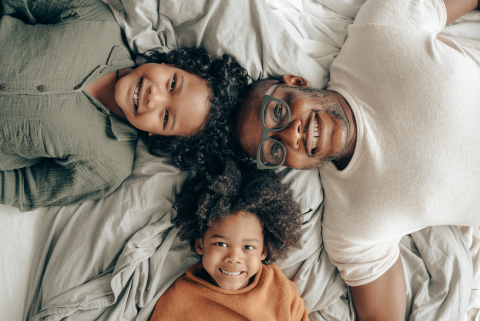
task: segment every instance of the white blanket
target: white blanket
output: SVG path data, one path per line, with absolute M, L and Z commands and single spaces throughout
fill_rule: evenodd
M 155 158 L 147 154 L 143 145 L 139 143 L 133 174 L 107 199 L 71 206 L 39 209 L 26 214 L 7 206 L 0 206 L 0 302 L 1 320 L 57 320 L 63 317 L 72 320 L 147 320 L 157 299 L 173 281 L 198 259 L 184 242 L 179 241 L 170 221 L 175 214 L 173 207 L 176 192 L 189 173 L 180 173 L 165 159 Z M 140 51 L 198 45 L 218 55 L 225 52 L 233 54 L 255 79 L 294 73 L 304 76 L 316 87 L 324 87 L 328 79 L 327 70 L 346 39 L 346 28 L 364 1 L 346 0 L 247 1 L 227 0 L 195 1 L 107 0 L 127 35 L 127 39 L 132 49 Z M 457 227 L 434 227 L 402 238 L 401 253 L 406 273 L 407 293 L 407 313 L 411 320 L 461 320 L 465 314 L 471 283 L 472 267 L 468 246 Z M 285 274 L 295 281 L 313 320 L 354 320 L 354 315 L 347 288 L 323 249 L 320 235 L 322 203 L 322 190 L 317 171 L 289 171 L 285 179 L 290 182 L 305 213 L 305 247 L 280 264 Z M 470 13 L 443 31 L 448 34 L 480 40 L 479 13 Z

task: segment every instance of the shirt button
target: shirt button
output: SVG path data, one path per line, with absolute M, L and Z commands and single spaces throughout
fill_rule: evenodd
M 5 84 L 0 84 L 0 90 L 2 91 L 6 91 L 7 89 L 7 85 Z
M 74 90 L 76 90 L 80 88 L 79 84 L 78 86 L 77 84 L 74 88 Z
M 46 86 L 44 85 L 40 85 L 37 87 L 40 92 L 42 92 L 46 91 Z

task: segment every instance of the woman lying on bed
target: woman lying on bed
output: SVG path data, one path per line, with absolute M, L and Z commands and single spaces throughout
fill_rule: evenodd
M 234 59 L 226 55 L 222 59 L 214 60 L 203 50 L 185 49 L 175 50 L 167 54 L 155 53 L 146 56 L 148 63 L 136 67 L 120 29 L 108 7 L 99 0 L 65 1 L 26 1 L 0 0 L 0 127 L 0 203 L 14 205 L 24 212 L 39 207 L 71 204 L 107 196 L 131 173 L 138 135 L 146 143 L 151 153 L 158 155 L 172 155 L 176 165 L 182 169 L 203 164 L 205 157 L 212 157 L 221 152 L 229 134 L 227 120 L 223 117 L 236 102 L 238 93 L 246 86 L 248 74 Z

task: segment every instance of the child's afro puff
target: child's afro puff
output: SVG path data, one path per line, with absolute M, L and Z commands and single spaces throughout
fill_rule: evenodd
M 256 215 L 263 224 L 264 238 L 264 243 L 267 248 L 267 256 L 263 262 L 267 264 L 272 263 L 276 260 L 285 258 L 290 248 L 301 248 L 301 236 L 299 231 L 302 225 L 300 206 L 294 201 L 292 192 L 286 184 L 281 183 L 280 175 L 271 170 L 256 170 L 255 164 L 239 162 L 229 159 L 223 164 L 215 164 L 218 166 L 209 166 L 208 170 L 200 172 L 189 181 L 185 183 L 177 199 L 177 215 L 174 225 L 180 229 L 179 234 L 181 240 L 188 240 L 193 250 L 197 238 L 201 238 L 215 220 L 225 218 L 240 211 L 245 211 Z

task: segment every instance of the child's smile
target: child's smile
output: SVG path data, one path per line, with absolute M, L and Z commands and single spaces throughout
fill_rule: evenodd
M 230 215 L 225 219 L 216 220 L 205 233 L 202 239 L 198 239 L 196 245 L 196 250 L 198 254 L 202 255 L 202 261 L 204 269 L 211 277 L 210 282 L 226 290 L 237 290 L 248 286 L 251 278 L 258 272 L 261 267 L 262 262 L 266 257 L 267 253 L 264 244 L 263 228 L 257 216 L 248 212 L 238 212 L 240 213 Z
M 237 276 L 244 272 L 242 271 L 230 271 L 219 268 L 219 271 L 223 273 L 224 274 L 231 276 Z

